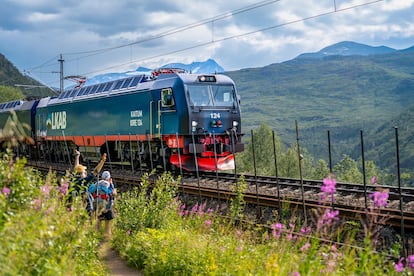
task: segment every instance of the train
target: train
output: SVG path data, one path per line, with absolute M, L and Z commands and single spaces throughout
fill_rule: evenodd
M 188 171 L 232 170 L 235 166 L 235 154 L 244 150 L 242 141 L 240 100 L 234 81 L 224 74 L 193 74 L 177 68 L 162 68 L 154 71 L 150 74 L 141 74 L 91 85 L 80 85 L 66 89 L 56 96 L 32 100 L 18 100 L 0 104 L 0 131 L 5 134 L 12 116 L 16 116 L 19 122 L 29 126 L 32 145 L 23 145 L 19 152 L 38 159 L 47 159 L 64 160 L 72 148 L 78 149 L 83 159 L 92 160 L 97 158 L 97 153 L 107 153 L 110 162 L 119 162 L 154 168 L 160 166 L 166 169 L 181 168 Z

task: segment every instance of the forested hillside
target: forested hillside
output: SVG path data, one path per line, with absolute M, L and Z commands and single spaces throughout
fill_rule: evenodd
M 319 59 L 308 59 L 300 58 L 259 68 L 253 68 L 227 72 L 236 82 L 241 97 L 244 133 L 249 134 L 250 130 L 256 128 L 263 122 L 269 124 L 280 136 L 283 144 L 290 145 L 296 142 L 295 131 L 295 120 L 298 120 L 300 141 L 315 158 L 323 158 L 327 160 L 328 151 L 327 130 L 331 132 L 332 153 L 336 162 L 340 160 L 343 154 L 351 155 L 355 160 L 361 157 L 360 140 L 360 131 L 363 130 L 367 144 L 371 145 L 370 153 L 376 152 L 374 161 L 381 167 L 395 165 L 395 160 L 390 161 L 391 153 L 382 157 L 381 153 L 395 148 L 395 144 L 390 144 L 389 135 L 394 135 L 394 127 L 399 116 L 404 116 L 414 105 L 414 51 L 407 50 L 388 54 L 369 56 L 330 56 Z M 408 152 L 409 148 L 401 148 L 404 167 L 414 167 L 414 151 Z M 408 132 L 404 138 L 412 135 L 414 129 L 408 127 L 409 119 L 398 120 L 398 126 Z M 383 135 L 377 135 L 376 130 L 382 130 Z M 378 139 L 383 136 L 385 140 Z
M 17 85 L 28 85 L 41 86 L 41 83 L 27 76 L 22 75 L 19 71 L 5 56 L 0 53 L 0 88 L 4 95 L 6 89 L 8 95 L 9 94 L 15 92 L 16 92 L 18 97 L 20 96 L 19 91 L 26 97 L 33 97 L 37 98 L 51 95 L 51 90 L 47 88 L 34 88 L 26 89 L 19 87 L 14 86 Z M 12 100 L 7 97 L 6 100 Z
M 296 142 L 295 131 L 295 121 L 298 121 L 300 142 L 316 160 L 320 158 L 327 160 L 328 150 L 327 131 L 330 130 L 333 162 L 339 162 L 345 153 L 356 160 L 361 157 L 360 132 L 363 131 L 367 154 L 366 158 L 373 160 L 381 168 L 395 167 L 395 150 L 394 126 L 398 126 L 400 134 L 401 165 L 405 168 L 414 168 L 414 151 L 410 148 L 414 132 L 409 119 L 414 112 L 414 47 L 402 51 L 366 56 L 330 56 L 314 58 L 308 58 L 304 55 L 292 60 L 259 68 L 249 68 L 225 73 L 236 81 L 241 98 L 243 116 L 242 127 L 247 139 L 251 129 L 257 129 L 261 123 L 266 123 L 275 131 L 281 139 L 282 144 L 288 147 Z M 7 86 L 7 93 L 1 93 L 8 98 L 10 93 L 18 97 L 20 88 L 14 87 L 15 84 L 40 84 L 34 80 L 23 75 L 0 53 L 0 90 Z M 21 90 L 25 97 L 39 97 L 51 95 L 50 89 L 38 89 Z

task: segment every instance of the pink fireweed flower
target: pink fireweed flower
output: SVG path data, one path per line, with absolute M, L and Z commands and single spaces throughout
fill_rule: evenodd
M 212 221 L 210 220 L 206 220 L 205 223 L 206 226 L 210 227 L 212 223 Z
M 3 193 L 6 197 L 10 194 L 11 190 L 11 189 L 7 187 L 3 187 L 2 191 L 0 192 Z
M 308 242 L 306 242 L 301 248 L 300 250 L 303 252 L 308 250 L 310 247 L 310 243 Z
M 310 234 L 311 232 L 311 227 L 309 226 L 307 227 L 303 227 L 300 229 L 300 233 L 306 235 L 306 234 Z
M 53 208 L 51 207 L 49 208 L 45 211 L 45 214 L 48 215 L 53 211 Z
M 284 230 L 284 225 L 281 223 L 274 223 L 276 224 L 271 224 L 270 228 L 272 229 L 272 234 L 274 237 L 279 238 L 283 232 Z
M 401 273 L 403 271 L 404 267 L 404 266 L 403 262 L 404 258 L 401 258 L 397 264 L 394 264 L 394 269 L 395 267 L 396 272 Z
M 407 267 L 411 268 L 409 269 L 414 269 L 414 255 L 409 255 L 406 260 L 407 260 Z
M 199 206 L 197 202 L 192 208 L 191 211 L 191 213 L 197 213 Z
M 332 178 L 324 178 L 323 183 L 323 185 L 321 187 L 321 191 L 329 195 L 333 195 L 336 191 L 336 180 Z
M 32 200 L 31 204 L 34 209 L 39 210 L 41 209 L 42 205 L 42 203 L 40 199 L 34 199 L 36 200 Z
M 337 210 L 325 209 L 325 212 L 322 218 L 321 224 L 325 224 L 329 225 L 332 224 L 334 220 L 339 220 L 338 214 L 339 216 L 339 210 Z
M 187 205 L 183 204 L 179 206 L 179 210 L 178 211 L 180 216 L 182 217 L 186 215 L 186 209 L 185 211 L 186 206 Z
M 40 187 L 41 191 L 43 194 L 43 195 L 47 196 L 51 195 L 50 194 L 51 187 L 49 185 L 45 185 Z
M 330 197 L 332 202 L 335 200 L 334 195 L 336 191 L 336 180 L 330 176 L 328 178 L 324 178 L 323 183 L 321 187 L 321 191 L 322 193 L 320 195 L 319 204 L 322 204 L 327 201 L 325 200 L 329 197 Z
M 131 229 L 127 230 L 126 234 L 129 235 L 131 235 L 131 230 L 129 230 Z
M 204 212 L 204 210 L 206 207 L 206 203 L 204 203 L 200 205 L 198 209 L 197 213 L 199 216 L 203 216 Z
M 389 196 L 388 192 L 387 191 L 383 192 L 379 191 L 377 191 L 370 195 L 369 194 L 369 198 L 372 198 L 374 202 L 374 206 L 378 208 L 385 207 L 386 207 L 388 203 L 387 203 Z
M 59 189 L 59 192 L 65 196 L 67 194 L 69 187 L 69 182 L 65 182 Z
M 371 179 L 371 182 L 373 185 L 377 184 L 377 177 L 375 176 L 374 175 Z

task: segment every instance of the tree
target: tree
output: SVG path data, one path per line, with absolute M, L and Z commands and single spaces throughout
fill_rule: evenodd
M 279 164 L 279 171 L 280 171 L 279 175 L 286 177 L 299 178 L 302 173 L 302 178 L 311 178 L 314 170 L 313 165 L 313 157 L 309 153 L 305 147 L 300 149 L 301 174 L 300 175 L 299 163 L 299 159 L 297 145 L 295 142 L 285 153 L 282 153 Z
M 242 153 L 237 155 L 237 164 L 239 172 L 243 172 L 254 173 L 254 163 L 256 163 L 256 168 L 257 174 L 262 175 L 275 175 L 275 162 L 273 140 L 273 132 L 269 125 L 262 123 L 258 130 L 253 132 L 253 144 L 251 138 L 248 142 L 245 149 Z M 281 155 L 281 144 L 280 139 L 275 133 L 275 138 L 276 156 L 278 160 Z M 253 159 L 253 148 L 254 150 L 254 155 L 255 159 Z
M 18 88 L 8 86 L 4 86 L 0 85 L 0 101 L 1 103 L 11 101 L 13 100 L 24 99 L 25 96 L 23 95 L 22 91 Z
M 337 180 L 340 181 L 354 183 L 363 183 L 363 176 L 361 172 L 359 171 L 358 166 L 356 161 L 351 158 L 347 155 L 344 155 L 343 159 L 333 168 L 333 171 Z
M 321 158 L 318 162 L 314 171 L 311 178 L 317 180 L 319 180 L 323 179 L 329 175 L 329 171 L 330 172 L 326 161 L 322 159 Z

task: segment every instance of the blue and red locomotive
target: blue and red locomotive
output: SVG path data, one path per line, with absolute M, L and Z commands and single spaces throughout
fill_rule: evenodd
M 234 154 L 243 150 L 241 127 L 241 118 L 240 105 L 234 82 L 227 76 L 220 74 L 188 74 L 181 70 L 171 69 L 160 69 L 151 76 L 138 75 L 103 83 L 67 89 L 57 97 L 49 97 L 31 101 L 16 101 L 0 104 L 0 127 L 4 128 L 13 109 L 16 113 L 20 122 L 28 124 L 31 128 L 31 135 L 41 156 L 64 154 L 72 147 L 76 147 L 81 151 L 83 158 L 93 159 L 97 151 L 108 154 L 111 161 L 131 162 L 136 164 L 159 165 L 181 167 L 187 170 L 226 170 L 234 168 Z

